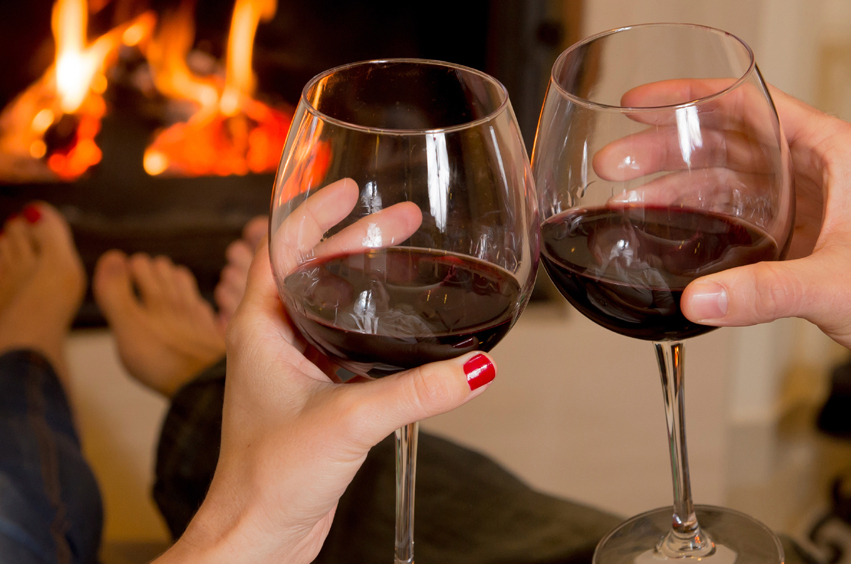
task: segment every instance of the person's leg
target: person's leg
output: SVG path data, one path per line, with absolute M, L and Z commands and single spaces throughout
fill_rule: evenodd
M 97 561 L 102 525 L 101 498 L 94 476 L 82 455 L 65 389 L 69 376 L 64 353 L 65 342 L 71 322 L 82 298 L 85 285 L 85 274 L 66 223 L 56 210 L 44 203 L 26 208 L 21 216 L 7 220 L 0 235 L 0 564 L 92 564 Z
M 185 267 L 175 265 L 163 257 L 152 258 L 140 253 L 129 258 L 119 251 L 110 251 L 102 256 L 95 269 L 93 284 L 94 295 L 114 334 L 119 354 L 125 367 L 132 377 L 170 398 L 171 404 L 163 426 L 157 449 L 156 476 L 153 495 L 162 515 L 175 537 L 182 532 L 205 496 L 218 458 L 224 385 L 225 353 L 223 330 L 210 305 L 200 295 L 193 276 Z

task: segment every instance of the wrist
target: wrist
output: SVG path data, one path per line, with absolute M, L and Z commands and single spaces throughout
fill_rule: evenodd
M 198 547 L 184 541 L 182 536 L 164 553 L 150 564 L 216 564 L 224 560 L 208 547 Z
M 232 507 L 226 507 L 216 503 L 208 497 L 190 523 L 186 530 L 170 549 L 151 564 L 254 564 L 258 562 L 286 562 L 290 564 L 308 564 L 313 561 L 321 545 L 314 550 L 310 542 L 290 530 L 273 530 L 265 520 L 258 522 L 250 517 L 251 511 L 244 512 Z

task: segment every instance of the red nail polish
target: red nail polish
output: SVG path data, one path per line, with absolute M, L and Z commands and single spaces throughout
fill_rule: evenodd
M 29 223 L 33 224 L 40 220 L 41 216 L 41 213 L 36 206 L 28 205 L 22 211 L 23 216 Z
M 466 362 L 463 367 L 470 389 L 474 390 L 492 381 L 496 375 L 495 367 L 488 357 L 482 354 L 478 354 Z

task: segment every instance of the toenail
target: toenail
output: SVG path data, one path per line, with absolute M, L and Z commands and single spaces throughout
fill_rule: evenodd
M 22 214 L 27 221 L 32 224 L 36 223 L 41 217 L 41 213 L 37 207 L 33 205 L 28 205 L 22 210 Z

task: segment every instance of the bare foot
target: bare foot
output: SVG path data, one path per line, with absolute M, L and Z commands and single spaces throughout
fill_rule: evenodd
M 50 361 L 62 381 L 67 385 L 68 372 L 64 354 L 65 341 L 72 321 L 81 303 L 85 288 L 86 277 L 84 268 L 75 247 L 69 226 L 58 211 L 45 202 L 28 205 L 21 214 L 7 221 L 0 236 L 0 353 L 15 349 L 26 348 L 38 351 Z
M 243 238 L 233 242 L 228 247 L 226 251 L 227 264 L 222 271 L 220 281 L 214 290 L 214 298 L 219 310 L 218 320 L 219 328 L 223 332 L 241 300 L 245 290 L 248 271 L 256 249 L 263 237 L 267 235 L 268 227 L 268 216 L 257 216 L 248 222 L 243 230 Z
M 225 356 L 225 345 L 223 337 L 217 326 L 213 308 L 200 296 L 195 279 L 188 269 L 182 266 L 176 266 L 166 257 L 152 258 L 143 254 L 136 254 L 129 258 L 122 252 L 113 250 L 104 254 L 97 263 L 93 281 L 95 299 L 114 333 L 120 358 L 130 374 L 142 383 L 170 398 L 182 386 L 203 370 Z

